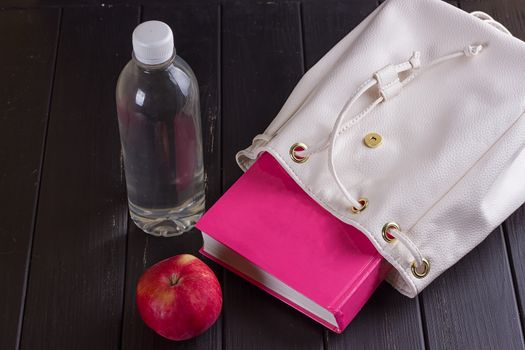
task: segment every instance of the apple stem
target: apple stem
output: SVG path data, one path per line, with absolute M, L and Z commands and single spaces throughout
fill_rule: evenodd
M 180 279 L 180 277 L 175 274 L 173 274 L 172 276 L 171 274 L 170 281 L 170 286 L 174 286 L 177 285 Z

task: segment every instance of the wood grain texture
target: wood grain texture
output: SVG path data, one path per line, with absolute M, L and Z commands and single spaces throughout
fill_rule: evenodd
M 107 5 L 118 4 L 129 4 L 142 5 L 147 7 L 152 6 L 170 6 L 174 5 L 179 6 L 188 6 L 195 5 L 196 7 L 201 6 L 209 6 L 214 5 L 218 7 L 220 3 L 225 0 L 178 0 L 174 1 L 164 0 L 98 0 L 102 3 Z M 50 1 L 61 1 L 59 0 L 47 0 Z
M 421 301 L 424 312 L 428 343 L 428 348 L 433 349 L 520 349 L 524 348 L 515 296 L 501 228 L 498 228 L 481 244 L 436 280 L 420 294 Z
M 376 8 L 376 2 L 368 0 L 350 0 L 346 1 L 330 0 L 326 1 L 308 0 L 303 0 L 302 7 L 304 52 L 306 69 L 309 69 L 323 56 Z
M 264 130 L 277 114 L 303 73 L 299 3 L 287 3 L 265 2 L 255 3 L 238 1 L 223 5 L 222 24 L 222 58 L 223 142 L 223 188 L 227 189 L 242 173 L 235 161 L 235 154 L 240 150 L 250 145 L 253 137 Z
M 459 1 L 457 0 L 441 0 L 451 4 L 452 5 L 457 6 L 459 5 Z M 385 2 L 385 0 L 379 0 L 379 3 L 381 3 Z
M 525 41 L 525 1 L 521 0 L 460 0 L 460 7 L 468 12 L 477 11 L 483 11 L 489 14 L 496 20 L 500 22 L 510 30 L 513 35 Z
M 511 268 L 513 275 L 517 296 L 518 308 L 521 319 L 522 332 L 525 332 L 525 205 L 524 205 L 508 218 L 503 226 L 507 240 L 506 240 L 510 255 Z
M 191 5 L 181 5 L 165 7 L 146 6 L 143 11 L 143 20 L 157 19 L 166 22 L 173 30 L 177 52 L 193 69 L 199 82 L 205 159 L 206 185 L 206 200 L 208 206 L 216 200 L 221 192 L 220 155 L 220 120 L 218 112 L 218 28 L 219 8 L 215 4 L 198 3 Z M 135 290 L 139 277 L 146 268 L 163 259 L 182 253 L 189 253 L 199 257 L 212 267 L 220 278 L 223 270 L 197 252 L 202 245 L 202 237 L 199 231 L 195 229 L 178 237 L 168 238 L 159 238 L 145 234 L 130 221 L 129 228 L 125 301 L 122 341 L 122 349 L 220 349 L 222 341 L 222 321 L 221 317 L 208 331 L 196 338 L 181 342 L 174 342 L 164 339 L 145 326 L 141 319 L 135 304 Z
M 21 345 L 21 349 L 115 349 L 119 347 L 123 297 L 127 214 L 123 173 L 120 161 L 120 150 L 114 93 L 118 74 L 129 56 L 131 49 L 129 35 L 137 22 L 138 8 L 127 7 L 64 9 L 51 111 L 37 219 Z
M 12 10 L 0 11 L 0 32 L 10 34 L 0 36 L 0 46 L 2 50 L 0 57 L 0 76 L 3 77 L 0 86 L 0 157 L 1 161 L 0 180 L 0 197 L 4 203 L 0 215 L 0 349 L 16 349 L 20 333 L 20 325 L 25 295 L 27 274 L 34 224 L 34 218 L 39 188 L 43 142 L 45 136 L 59 25 L 60 10 L 56 9 L 29 10 L 28 11 Z
M 240 0 L 70 0 L 0 0 L 0 8 L 25 7 L 25 8 L 51 6 L 56 6 L 69 7 L 91 5 L 109 6 L 116 5 L 123 5 L 166 6 L 186 4 L 184 5 L 197 4 L 201 5 L 205 4 L 209 5 L 214 4 L 216 5 L 235 2 Z M 260 0 L 242 0 L 245 2 L 257 3 L 262 1 Z M 281 2 L 279 3 L 294 1 L 292 0 L 274 0 L 271 2 Z M 373 2 L 374 0 L 369 0 Z
M 409 299 L 394 290 L 391 286 L 384 282 L 375 293 L 344 332 L 340 335 L 327 331 L 327 349 L 341 350 L 346 349 L 361 349 L 365 350 L 374 349 L 421 349 L 425 347 L 418 299 Z
M 236 152 L 250 144 L 253 136 L 263 131 L 274 117 L 303 73 L 299 3 L 254 2 L 233 2 L 222 5 L 222 43 L 223 149 L 223 183 L 224 189 L 228 188 L 241 174 L 234 157 Z M 224 280 L 224 349 L 319 349 L 323 347 L 322 327 L 316 323 L 287 305 L 231 273 L 225 271 Z
M 327 349 L 420 349 L 424 347 L 424 342 L 418 300 L 405 298 L 392 288 L 384 283 L 376 292 L 343 334 L 339 335 L 329 331 L 325 331 Z M 328 2 L 310 1 L 304 1 L 302 6 L 303 24 L 303 36 L 305 52 L 305 61 L 308 69 L 368 15 L 376 6 L 373 2 L 366 0 L 353 0 L 348 2 L 332 1 Z
M 76 0 L 72 1 L 64 0 L 0 0 L 0 8 L 4 8 L 17 7 L 17 8 L 24 7 L 34 8 L 35 7 L 60 6 L 68 6 L 91 5 L 98 5 L 104 2 L 100 0 Z

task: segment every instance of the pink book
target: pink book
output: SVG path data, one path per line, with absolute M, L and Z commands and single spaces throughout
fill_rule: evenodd
M 207 212 L 196 225 L 202 232 L 204 241 L 201 253 L 283 301 L 308 316 L 336 332 L 341 333 L 366 302 L 383 279 L 389 266 L 365 236 L 357 229 L 341 221 L 322 208 L 301 189 L 271 155 L 265 153 L 255 163 Z

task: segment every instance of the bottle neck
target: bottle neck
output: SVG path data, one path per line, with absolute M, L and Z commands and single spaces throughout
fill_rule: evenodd
M 175 49 L 170 59 L 162 63 L 153 65 L 146 64 L 138 60 L 135 55 L 133 51 L 132 54 L 132 59 L 135 64 L 142 69 L 146 71 L 158 71 L 163 70 L 172 64 L 175 59 L 176 55 Z

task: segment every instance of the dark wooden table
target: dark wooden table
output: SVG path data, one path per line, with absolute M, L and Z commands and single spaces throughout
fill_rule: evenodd
M 175 32 L 177 50 L 195 70 L 201 89 L 208 206 L 241 175 L 233 156 L 271 121 L 303 73 L 379 4 L 369 0 L 238 1 L 187 0 L 162 2 L 78 0 L 74 3 L 64 0 L 0 0 L 0 349 L 271 349 L 524 349 L 525 257 L 525 207 L 521 208 L 479 246 L 414 299 L 405 298 L 384 283 L 344 333 L 337 336 L 281 302 L 207 260 L 220 278 L 224 295 L 223 313 L 215 325 L 199 338 L 179 343 L 166 341 L 143 325 L 135 307 L 134 292 L 139 275 L 149 266 L 162 259 L 183 252 L 197 254 L 203 240 L 196 230 L 175 239 L 150 238 L 129 222 L 114 100 L 115 81 L 123 65 L 130 59 L 132 30 L 141 20 L 160 19 L 171 25 Z M 525 0 L 464 0 L 456 4 L 469 11 L 479 9 L 492 14 L 518 36 L 525 40 Z

